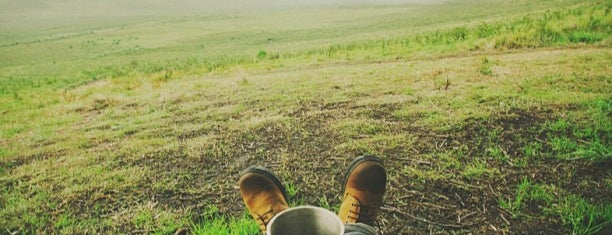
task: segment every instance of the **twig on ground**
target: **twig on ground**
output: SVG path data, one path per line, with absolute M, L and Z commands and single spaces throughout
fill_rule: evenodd
M 580 139 L 577 139 L 577 143 L 578 142 L 585 144 L 591 144 L 591 142 Z
M 548 142 L 537 137 L 535 137 L 535 140 L 542 143 L 549 144 L 550 146 L 550 142 Z
M 500 215 L 503 221 L 509 226 L 510 226 L 510 222 L 505 218 L 503 214 L 500 213 Z
M 439 209 L 446 210 L 450 210 L 452 209 L 448 208 L 438 205 L 432 203 L 424 202 L 420 202 L 422 203 L 418 203 L 425 206 L 433 207 Z
M 424 194 L 420 192 L 415 190 L 409 190 L 411 191 L 407 191 L 405 192 L 417 195 L 422 195 Z M 403 196 L 406 197 L 412 197 L 410 196 Z
M 402 158 L 401 160 L 409 161 L 414 162 L 418 164 L 432 165 L 432 163 L 430 162 L 416 159 L 406 158 Z
M 445 144 L 447 140 L 446 137 L 438 146 L 438 142 L 435 142 L 435 146 L 437 150 L 441 150 L 441 149 Z
M 461 204 L 461 205 L 465 207 L 465 205 L 462 198 L 461 197 L 461 196 L 456 193 L 453 195 L 455 195 Z
M 479 189 L 483 189 L 485 188 L 481 186 L 477 186 L 473 185 L 458 181 L 454 180 L 449 180 L 450 183 L 460 186 L 468 187 L 469 188 Z
M 487 201 L 483 201 L 482 208 L 483 206 L 483 210 L 482 213 L 487 213 L 486 202 Z
M 494 195 L 496 196 L 494 197 L 499 197 L 499 194 L 497 192 L 496 193 L 489 182 L 488 186 L 490 190 L 493 194 Z
M 408 199 L 413 197 L 416 195 L 410 195 L 408 196 L 403 196 L 396 199 L 400 201 L 403 200 Z
M 441 194 L 433 192 L 432 195 L 433 193 L 436 197 L 441 198 L 448 201 L 450 200 L 449 198 Z
M 468 217 L 469 217 L 477 213 L 477 211 L 474 211 L 472 212 L 460 217 L 458 217 L 458 223 L 461 224 L 461 221 Z

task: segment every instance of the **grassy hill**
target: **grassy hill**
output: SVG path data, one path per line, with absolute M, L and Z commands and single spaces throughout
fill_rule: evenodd
M 292 205 L 311 204 L 335 210 L 339 207 L 342 172 L 356 155 L 375 154 L 384 159 L 389 173 L 388 191 L 378 226 L 384 234 L 443 233 L 517 233 L 606 234 L 612 232 L 611 112 L 610 45 L 610 4 L 606 1 L 441 1 L 426 5 L 418 1 L 362 2 L 351 4 L 344 0 L 330 6 L 318 0 L 307 6 L 282 1 L 273 6 L 231 8 L 210 0 L 205 6 L 189 0 L 180 6 L 167 6 L 161 1 L 151 1 L 147 8 L 133 3 L 92 5 L 71 1 L 0 1 L 0 132 L 0 233 L 147 233 L 170 234 L 185 228 L 196 234 L 258 234 L 257 227 L 246 214 L 236 187 L 238 172 L 250 165 L 264 165 L 276 172 L 288 187 Z M 83 7 L 83 12 L 60 6 Z

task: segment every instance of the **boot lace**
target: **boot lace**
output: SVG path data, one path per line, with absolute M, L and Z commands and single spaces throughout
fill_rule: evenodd
M 261 230 L 265 233 L 267 225 L 275 214 L 273 209 L 271 209 L 267 211 L 260 215 L 258 213 L 256 220 Z
M 371 206 L 361 205 L 358 203 L 351 203 L 352 208 L 348 211 L 350 212 L 348 216 L 349 218 L 358 222 L 369 224 L 371 223 L 375 220 L 378 208 L 377 206 Z

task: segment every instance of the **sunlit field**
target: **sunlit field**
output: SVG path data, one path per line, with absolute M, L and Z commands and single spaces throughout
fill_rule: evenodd
M 187 0 L 171 4 L 164 1 L 24 1 L 0 0 L 0 227 L 0 234 L 151 234 L 260 234 L 243 205 L 236 184 L 239 172 L 251 165 L 266 166 L 277 174 L 286 185 L 292 205 L 314 205 L 337 211 L 341 202 L 341 177 L 354 157 L 364 154 L 379 155 L 385 162 L 389 176 L 388 189 L 377 226 L 383 234 L 612 234 L 612 136 L 611 22 L 609 1 L 513 1 L 481 0 L 459 1 L 316 1 L 305 3 L 252 1 L 248 4 Z

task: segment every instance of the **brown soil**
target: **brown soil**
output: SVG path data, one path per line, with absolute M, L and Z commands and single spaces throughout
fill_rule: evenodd
M 594 163 L 586 160 L 567 161 L 550 158 L 529 159 L 526 167 L 519 167 L 510 163 L 486 158 L 484 153 L 492 141 L 499 145 L 511 159 L 523 157 L 522 145 L 547 137 L 540 127 L 547 120 L 555 120 L 556 114 L 565 111 L 568 107 L 555 107 L 545 110 L 514 110 L 485 119 L 470 119 L 461 127 L 445 131 L 439 131 L 412 125 L 410 121 L 397 119 L 391 115 L 400 106 L 394 105 L 359 106 L 349 103 L 334 103 L 330 104 L 308 103 L 290 113 L 293 121 L 286 123 L 270 123 L 251 130 L 228 130 L 221 128 L 181 136 L 177 139 L 188 139 L 203 135 L 215 134 L 214 140 L 204 144 L 207 150 L 195 159 L 182 152 L 159 152 L 143 156 L 135 161 L 125 161 L 118 158 L 116 167 L 137 166 L 146 167 L 154 171 L 139 189 L 126 189 L 122 191 L 99 191 L 94 195 L 85 195 L 72 199 L 69 206 L 84 217 L 101 213 L 90 210 L 92 205 L 99 204 L 111 210 L 101 214 L 122 211 L 152 198 L 163 206 L 177 210 L 184 208 L 192 209 L 196 221 L 203 218 L 199 215 L 208 205 L 216 205 L 220 210 L 219 215 L 241 216 L 245 209 L 235 185 L 240 171 L 251 165 L 265 166 L 276 172 L 283 182 L 294 184 L 299 191 L 293 200 L 298 198 L 307 204 L 320 205 L 323 200 L 331 205 L 340 204 L 341 175 L 353 158 L 365 153 L 354 150 L 339 152 L 334 147 L 347 141 L 347 137 L 339 136 L 331 127 L 335 120 L 350 117 L 361 117 L 384 121 L 392 134 L 410 133 L 416 136 L 416 142 L 377 153 L 384 159 L 389 175 L 388 191 L 378 224 L 383 234 L 507 234 L 566 234 L 572 231 L 557 218 L 540 216 L 541 209 L 535 204 L 529 204 L 522 210 L 527 216 L 514 219 L 510 213 L 499 207 L 498 198 L 514 196 L 517 184 L 525 177 L 539 184 L 553 185 L 598 203 L 612 203 L 612 191 L 600 180 L 611 175 L 611 161 Z M 499 174 L 473 178 L 462 176 L 461 169 L 443 167 L 444 161 L 429 157 L 434 153 L 464 152 L 462 156 L 456 156 L 464 167 L 477 159 L 498 170 Z M 450 177 L 434 180 L 418 180 L 407 177 L 403 170 L 407 166 L 428 170 L 437 170 Z M 150 183 L 164 181 L 175 184 L 167 188 L 153 188 Z M 490 130 L 498 130 L 499 135 L 493 140 L 485 134 Z M 133 231 L 127 220 L 123 231 Z

